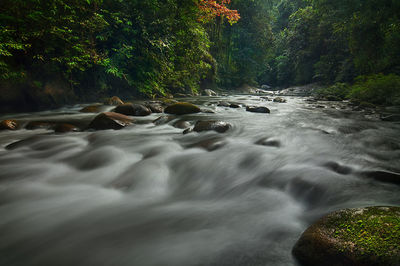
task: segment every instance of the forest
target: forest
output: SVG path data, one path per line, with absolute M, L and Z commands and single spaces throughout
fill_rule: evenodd
M 400 82 L 400 2 L 395 0 L 353 0 L 349 1 L 309 0 L 152 0 L 100 0 L 74 1 L 56 0 L 49 1 L 33 0 L 4 0 L 0 8 L 0 83 L 3 90 L 19 91 L 18 97 L 14 95 L 2 95 L 2 102 L 11 102 L 15 98 L 23 98 L 29 103 L 48 90 L 54 99 L 47 100 L 47 104 L 57 100 L 57 88 L 65 88 L 61 98 L 70 95 L 82 99 L 118 94 L 146 97 L 164 96 L 169 93 L 197 93 L 206 88 L 220 88 L 230 90 L 246 85 L 257 86 L 264 84 L 280 88 L 317 82 L 326 85 L 334 85 L 326 93 L 339 97 L 350 96 L 378 104 L 391 104 L 400 103 L 397 88 Z M 378 94 L 385 94 L 388 102 L 384 102 Z

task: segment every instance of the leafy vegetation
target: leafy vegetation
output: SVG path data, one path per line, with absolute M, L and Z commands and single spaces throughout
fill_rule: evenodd
M 349 1 L 309 0 L 181 0 L 90 0 L 82 1 L 50 0 L 3 0 L 0 10 L 0 87 L 7 88 L 20 83 L 25 98 L 32 98 L 27 87 L 44 90 L 49 80 L 63 80 L 79 96 L 124 94 L 154 97 L 174 93 L 196 93 L 202 88 L 216 88 L 232 89 L 245 85 L 258 85 L 267 84 L 280 87 L 318 82 L 325 84 L 340 83 L 329 89 L 331 94 L 338 94 L 340 98 L 351 97 L 379 104 L 399 104 L 396 88 L 400 71 L 400 3 L 395 0 L 353 0 Z M 351 92 L 346 90 L 352 85 Z

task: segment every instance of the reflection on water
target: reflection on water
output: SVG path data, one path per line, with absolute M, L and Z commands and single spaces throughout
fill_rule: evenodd
M 333 108 L 319 109 L 307 104 L 302 98 L 287 98 L 288 104 L 267 102 L 256 96 L 231 96 L 223 98 L 203 98 L 193 99 L 203 107 L 213 110 L 215 114 L 199 114 L 181 117 L 161 126 L 148 123 L 161 115 L 155 114 L 141 119 L 140 123 L 118 131 L 83 132 L 57 135 L 45 130 L 6 132 L 0 132 L 0 265 L 108 265 L 131 266 L 164 265 L 296 265 L 290 250 L 303 230 L 318 217 L 336 209 L 376 205 L 400 205 L 400 186 L 375 181 L 362 174 L 367 171 L 382 170 L 400 172 L 400 154 L 399 125 L 367 119 L 359 113 Z M 232 123 L 233 128 L 225 134 L 206 132 L 183 135 L 182 130 L 171 126 L 181 118 L 190 122 L 205 119 L 217 119 Z M 88 122 L 94 116 L 90 114 L 79 114 L 76 107 L 49 112 L 21 115 L 20 119 L 28 121 L 42 116 L 58 120 Z M 217 99 L 253 105 L 267 105 L 271 110 L 271 114 L 246 113 L 245 108 L 235 109 L 216 106 Z M 17 140 L 24 140 L 8 147 L 4 147 Z

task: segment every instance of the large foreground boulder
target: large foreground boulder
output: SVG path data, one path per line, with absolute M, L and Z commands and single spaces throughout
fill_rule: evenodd
M 173 104 L 165 108 L 164 112 L 170 114 L 181 115 L 188 114 L 197 113 L 201 112 L 200 108 L 190 103 L 183 102 L 180 102 Z
M 117 113 L 113 112 L 106 112 L 100 114 L 93 119 L 88 128 L 91 129 L 100 130 L 113 129 L 117 130 L 123 128 L 128 125 L 132 123 L 133 121 L 131 118 L 122 114 Z
M 142 105 L 138 104 L 133 104 L 128 103 L 117 106 L 113 111 L 115 111 L 114 112 L 126 115 L 133 116 L 146 116 L 151 114 L 152 113 L 150 109 Z
M 293 254 L 298 259 L 301 264 L 309 266 L 319 265 L 330 266 L 346 266 L 350 265 L 361 266 L 396 266 L 400 265 L 400 207 L 367 207 L 369 208 L 347 209 L 334 212 L 322 218 L 306 230 L 293 248 Z

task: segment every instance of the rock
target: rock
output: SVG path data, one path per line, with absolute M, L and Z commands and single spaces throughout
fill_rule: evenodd
M 286 99 L 279 97 L 277 97 L 273 99 L 273 102 L 280 103 L 286 103 L 287 102 Z
M 208 121 L 200 121 L 196 122 L 195 127 L 194 125 L 193 131 L 197 132 L 210 131 L 212 130 L 217 132 L 219 133 L 223 133 L 230 129 L 232 126 L 232 125 L 226 122 L 220 121 L 215 121 L 212 120 Z
M 262 91 L 263 90 L 267 90 L 271 89 L 271 86 L 265 84 L 261 86 Z
M 172 104 L 178 103 L 178 101 L 173 99 L 167 98 L 160 98 L 159 101 L 160 103 L 161 101 L 162 105 L 167 106 L 174 105 Z
M 329 266 L 345 266 L 349 265 L 364 266 L 374 265 L 377 266 L 391 266 L 400 265 L 400 247 L 399 243 L 400 235 L 400 207 L 367 207 L 369 208 L 347 209 L 334 212 L 320 219 L 306 230 L 295 245 L 292 251 L 294 255 L 303 265 L 314 266 L 320 265 Z
M 188 121 L 180 120 L 178 121 L 176 121 L 173 125 L 173 127 L 183 129 L 189 128 L 191 125 Z
M 156 125 L 160 125 L 165 124 L 169 122 L 175 118 L 172 116 L 160 116 L 160 117 L 154 120 L 153 123 Z
M 42 129 L 49 129 L 53 127 L 54 127 L 54 123 L 49 122 L 37 121 L 29 121 L 25 127 L 25 129 L 29 130 Z
M 182 98 L 187 97 L 191 95 L 189 95 L 181 93 L 177 93 L 173 95 L 175 96 L 173 97 Z
M 224 107 L 230 107 L 230 103 L 229 103 L 225 101 L 220 101 L 217 106 Z
M 342 165 L 338 163 L 333 161 L 330 161 L 325 163 L 321 166 L 325 167 L 330 170 L 339 174 L 346 175 L 350 174 L 353 172 L 352 168 L 348 167 L 349 166 Z
M 239 108 L 242 107 L 238 104 L 234 103 L 230 103 L 229 107 L 232 108 Z
M 71 132 L 75 132 L 79 131 L 79 128 L 74 125 L 65 123 L 61 124 L 57 124 L 54 128 L 54 131 L 57 133 L 64 133 Z
M 96 104 L 94 105 L 90 105 L 83 108 L 78 112 L 89 113 L 98 113 L 102 111 L 101 109 L 102 105 L 100 104 Z
M 214 91 L 210 89 L 206 89 L 205 91 L 204 89 L 204 94 L 207 96 L 211 96 L 209 97 L 213 96 L 217 96 L 217 93 Z
M 134 104 L 126 103 L 127 104 L 123 104 L 116 107 L 113 111 L 114 112 L 126 115 L 133 116 L 146 116 L 151 114 L 151 113 L 150 109 L 142 105 L 138 104 Z
M 9 120 L 4 120 L 0 122 L 0 130 L 17 130 L 18 128 L 18 124 L 16 120 L 12 120 L 8 119 Z
M 201 111 L 200 108 L 190 103 L 183 102 L 180 102 L 173 104 L 165 108 L 164 112 L 170 114 L 181 115 L 188 114 L 197 113 Z
M 213 110 L 207 109 L 202 108 L 201 111 L 202 113 L 206 113 L 213 114 L 215 113 Z
M 361 175 L 365 177 L 377 180 L 377 181 L 389 183 L 398 184 L 400 185 L 400 173 L 391 172 L 389 171 L 377 170 L 375 171 L 367 171 L 361 172 Z
M 215 137 L 211 138 L 203 140 L 190 144 L 185 147 L 190 148 L 200 148 L 204 149 L 208 151 L 213 151 L 222 147 L 228 143 L 222 138 L 218 137 Z
M 162 103 L 146 103 L 146 107 L 153 113 L 163 113 L 164 109 L 162 105 Z
M 105 104 L 110 105 L 114 105 L 116 106 L 124 104 L 124 103 L 119 97 L 115 96 L 114 96 L 110 98 L 105 101 Z
M 270 111 L 267 107 L 259 106 L 247 106 L 246 109 L 246 111 L 250 112 L 259 113 L 270 113 Z
M 278 140 L 270 138 L 263 138 L 256 142 L 256 144 L 266 146 L 274 147 L 278 148 L 281 147 L 281 142 Z
M 392 114 L 390 115 L 382 116 L 381 119 L 382 121 L 395 122 L 400 122 L 400 115 L 396 114 Z
M 123 128 L 128 125 L 132 123 L 133 121 L 131 118 L 122 114 L 113 112 L 106 112 L 100 114 L 96 116 L 90 124 L 88 128 L 91 129 L 100 130 L 113 129 L 117 130 Z

